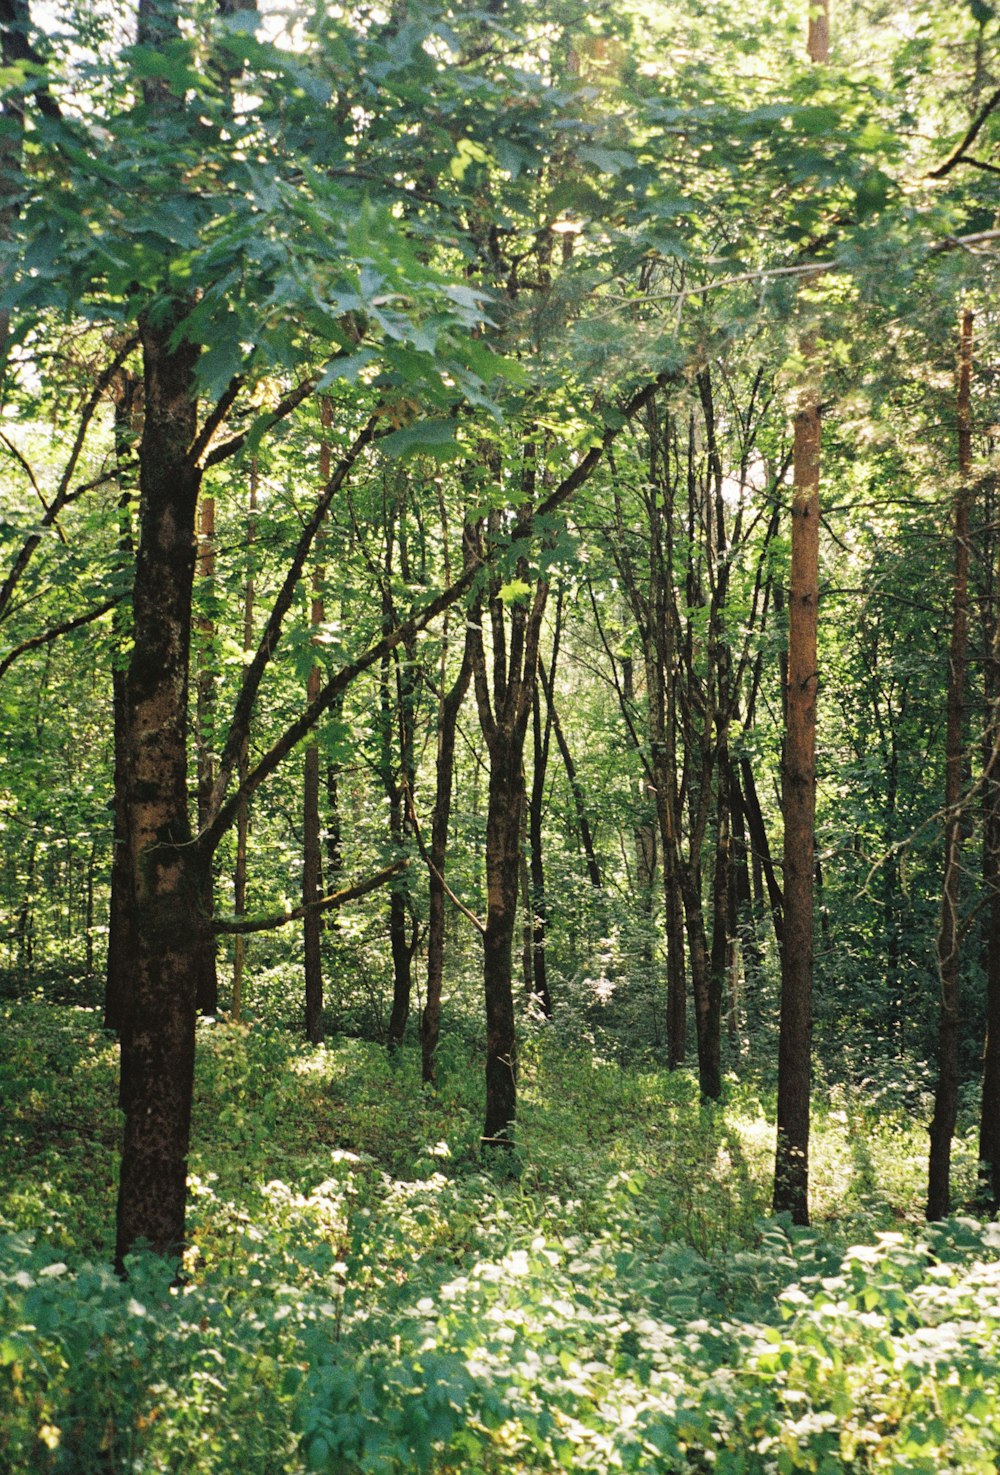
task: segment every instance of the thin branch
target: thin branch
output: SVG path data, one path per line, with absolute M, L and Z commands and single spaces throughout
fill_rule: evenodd
M 188 456 L 192 464 L 196 465 L 202 454 L 210 443 L 213 436 L 229 412 L 245 381 L 243 375 L 236 375 L 231 381 L 205 420 L 201 430 L 196 436 L 188 452 Z
M 49 643 L 63 635 L 91 623 L 110 611 L 120 602 L 122 596 L 117 596 L 80 616 L 62 623 L 26 640 L 8 652 L 0 662 L 0 679 L 4 676 L 14 662 L 25 653 Z
M 974 142 L 990 114 L 1000 106 L 1000 89 L 997 89 L 987 100 L 968 129 L 964 137 L 948 157 L 939 166 L 928 172 L 927 178 L 939 179 L 944 177 L 961 162 L 974 162 L 963 157 Z
M 475 927 L 485 937 L 486 928 L 481 919 L 464 904 L 448 885 L 442 873 L 432 860 L 424 842 L 410 787 L 404 775 L 401 786 L 410 821 L 421 857 L 428 869 L 438 882 L 447 896 L 455 906 Z
M 245 672 L 228 732 L 219 759 L 219 770 L 213 789 L 209 812 L 215 814 L 221 805 L 240 752 L 248 734 L 254 705 L 265 670 L 278 643 L 284 620 L 291 606 L 308 555 L 333 498 L 340 489 L 361 453 L 376 438 L 377 416 L 372 416 L 339 462 L 316 501 L 310 517 L 304 526 L 281 588 L 276 597 L 253 658 Z
M 274 930 L 291 922 L 303 919 L 308 913 L 321 912 L 338 908 L 385 885 L 411 864 L 408 858 L 403 858 L 363 881 L 314 901 L 289 910 L 253 918 L 216 918 L 211 922 L 212 931 L 217 934 L 247 934 Z
M 121 347 L 111 362 L 99 376 L 81 415 L 75 439 L 55 497 L 40 522 L 43 529 L 52 525 L 61 510 L 71 498 L 70 485 L 90 424 L 104 394 L 127 357 L 139 343 L 138 335 L 132 335 Z M 13 592 L 32 556 L 42 540 L 42 532 L 35 532 L 26 539 L 0 591 L 0 615 L 8 605 Z
M 264 433 L 271 429 L 302 403 L 315 388 L 316 380 L 314 376 L 310 376 L 279 402 L 267 417 Z M 204 458 L 203 469 L 209 469 L 236 455 L 246 443 L 250 433 L 249 429 L 232 437 L 215 448 Z M 201 435 L 195 443 L 197 445 L 202 439 Z
M 331 706 L 336 698 L 360 675 L 391 653 L 399 644 L 408 642 L 467 593 L 487 559 L 477 552 L 470 552 L 468 563 L 461 576 L 429 602 L 424 609 L 390 631 L 332 677 L 304 711 L 273 744 L 230 797 L 216 811 L 213 820 L 200 834 L 197 842 L 210 856 L 235 818 L 242 797 L 251 795 L 274 771 Z M 511 536 L 511 543 L 530 537 L 536 517 L 547 516 L 559 508 L 592 473 L 611 444 L 631 418 L 677 375 L 666 371 L 634 394 L 620 413 L 620 424 L 606 429 L 601 440 L 534 511 L 521 519 Z M 226 789 L 217 785 L 215 803 Z

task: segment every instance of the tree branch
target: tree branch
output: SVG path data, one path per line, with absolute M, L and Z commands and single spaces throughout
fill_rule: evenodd
M 997 89 L 987 100 L 971 124 L 964 137 L 952 152 L 939 166 L 928 172 L 927 178 L 939 179 L 944 177 L 961 162 L 973 163 L 963 158 L 974 142 L 990 114 L 1000 106 L 1000 89 Z
M 424 609 L 386 633 L 357 658 L 343 667 L 328 681 L 302 714 L 287 728 L 224 804 L 219 806 L 211 823 L 201 832 L 197 842 L 210 856 L 235 818 L 241 798 L 250 796 L 276 769 L 292 749 L 302 740 L 353 680 L 419 633 L 470 589 L 478 572 L 488 561 L 488 557 L 473 551 L 461 576 L 429 602 Z M 578 487 L 588 479 L 611 444 L 632 417 L 677 375 L 665 372 L 634 394 L 620 412 L 620 423 L 606 428 L 601 441 L 590 450 L 548 497 L 518 523 L 511 536 L 511 543 L 530 537 L 536 517 L 548 516 L 561 507 Z M 220 771 L 218 795 L 225 792 Z
M 276 929 L 289 923 L 304 918 L 308 913 L 321 912 L 338 908 L 385 885 L 411 864 L 408 858 L 403 858 L 365 880 L 314 901 L 289 910 L 253 918 L 214 918 L 211 925 L 213 933 L 229 935 L 238 934 L 243 935 Z
M 310 376 L 280 401 L 267 418 L 264 434 L 295 409 L 315 388 L 316 380 L 314 376 Z M 209 469 L 236 455 L 248 439 L 250 430 L 235 435 L 212 450 L 206 457 L 203 464 L 203 469 Z M 195 445 L 203 442 L 204 430 L 197 439 Z
M 21 656 L 29 651 L 40 647 L 76 629 L 91 623 L 110 611 L 120 602 L 122 596 L 116 596 L 97 607 L 80 616 L 62 623 L 26 640 L 8 652 L 0 662 L 0 679 L 4 676 L 14 662 Z

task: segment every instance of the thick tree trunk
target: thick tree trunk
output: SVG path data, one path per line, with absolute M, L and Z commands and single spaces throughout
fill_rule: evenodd
M 927 1218 L 932 1221 L 946 1217 L 950 1209 L 951 1144 L 957 1117 L 959 1078 L 960 971 L 960 911 L 962 828 L 962 736 L 969 611 L 969 529 L 971 450 L 971 393 L 973 313 L 965 311 L 961 327 L 957 412 L 960 482 L 954 502 L 954 565 L 952 599 L 952 619 L 947 698 L 945 801 L 945 853 L 941 917 L 937 946 L 940 998 L 938 1045 L 938 1077 L 930 1136 Z
M 784 923 L 778 1075 L 777 1140 L 773 1204 L 776 1212 L 789 1211 L 794 1223 L 808 1225 L 808 1162 L 811 1079 L 816 706 L 818 686 L 817 656 L 821 425 L 817 388 L 807 378 L 802 387 L 803 402 L 794 420 L 793 482 L 787 671 L 784 682 L 786 727 L 782 771 L 782 806 L 784 822 Z M 829 61 L 829 0 L 821 0 L 809 10 L 808 53 L 813 64 L 822 65 Z M 807 363 L 815 357 L 814 344 L 807 340 L 802 349 Z
M 140 1240 L 163 1256 L 178 1256 L 184 1244 L 186 1178 L 195 1042 L 195 988 L 211 934 L 202 909 L 205 893 L 202 853 L 193 845 L 188 810 L 187 763 L 188 671 L 195 549 L 194 526 L 200 475 L 187 454 L 196 432 L 195 347 L 184 343 L 171 349 L 170 338 L 183 309 L 178 306 L 173 321 L 141 322 L 146 411 L 140 453 L 140 532 L 134 591 L 134 644 L 126 682 L 126 778 L 129 839 L 132 972 L 121 1037 L 122 1089 L 125 1129 L 119 1191 L 116 1254 L 118 1266 Z

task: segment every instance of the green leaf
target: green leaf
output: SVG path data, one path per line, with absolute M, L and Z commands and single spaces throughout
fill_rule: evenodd
M 455 422 L 451 419 L 434 419 L 421 421 L 393 432 L 379 442 L 384 453 L 394 459 L 403 459 L 422 454 L 440 461 L 452 460 L 462 452 L 455 439 Z

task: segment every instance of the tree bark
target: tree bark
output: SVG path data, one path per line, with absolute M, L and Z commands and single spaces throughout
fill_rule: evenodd
M 443 975 L 445 912 L 445 870 L 447 862 L 447 846 L 453 790 L 455 742 L 459 714 L 470 682 L 472 667 L 468 622 L 478 621 L 481 613 L 474 607 L 469 613 L 461 666 L 454 684 L 440 697 L 438 714 L 435 803 L 433 812 L 430 857 L 426 1000 L 421 1022 L 422 1075 L 425 1082 L 433 1083 L 435 1079 L 435 1056 L 440 1034 Z
M 307 746 L 304 757 L 303 784 L 303 851 L 302 902 L 307 909 L 303 922 L 305 1001 L 305 1027 L 307 1039 L 315 1045 L 324 1039 L 323 1009 L 324 989 L 320 941 L 323 922 L 320 912 L 312 905 L 322 894 L 321 826 L 319 802 L 320 780 L 320 756 L 318 742 L 312 741 Z M 331 424 L 332 412 L 329 400 L 324 397 L 320 403 L 321 422 L 323 433 L 320 445 L 319 464 L 321 487 L 327 486 L 331 473 L 331 456 L 329 443 L 325 433 Z M 325 618 L 322 590 L 323 568 L 318 564 L 313 570 L 310 609 L 310 623 L 315 635 Z M 322 676 L 318 664 L 310 668 L 307 684 L 307 701 L 312 704 L 322 687 Z M 322 535 L 318 531 L 315 546 L 318 551 Z
M 778 1075 L 777 1139 L 773 1206 L 776 1212 L 789 1212 L 795 1224 L 808 1225 L 809 1126 L 811 1083 L 816 706 L 818 686 L 817 659 L 821 429 L 818 392 L 808 368 L 801 403 L 794 420 L 793 487 L 787 676 L 785 682 L 786 733 L 782 769 L 782 804 L 784 823 L 783 943 Z M 810 8 L 807 51 L 813 64 L 822 65 L 829 60 L 829 0 Z M 807 365 L 815 358 L 815 344 L 808 340 L 802 346 Z
M 792 563 L 789 602 L 788 669 L 786 688 L 786 734 L 782 770 L 782 804 L 784 823 L 783 935 L 778 1094 L 778 1126 L 774 1194 L 774 1212 L 789 1212 L 794 1223 L 808 1225 L 808 1163 L 811 1072 L 816 703 L 818 686 L 817 657 L 820 416 L 814 393 L 796 415 L 792 523 Z
M 217 762 L 214 751 L 216 688 L 213 648 L 216 634 L 216 623 L 211 607 L 216 569 L 215 531 L 215 497 L 203 491 L 198 505 L 198 549 L 196 563 L 196 578 L 204 584 L 210 610 L 197 620 L 199 643 L 195 720 L 197 763 L 198 825 L 199 831 L 209 823 Z M 215 1015 L 218 1011 L 218 984 L 216 946 L 213 937 L 203 953 L 196 988 L 197 1009 L 202 1015 Z M 204 866 L 203 881 L 206 890 L 200 906 L 204 913 L 211 918 L 214 907 L 214 882 L 212 865 Z
M 255 578 L 253 561 L 256 532 L 258 465 L 255 457 L 251 464 L 247 534 L 248 566 L 244 594 L 243 650 L 246 657 L 253 650 Z M 237 917 L 245 916 L 246 906 L 249 817 L 249 799 L 243 794 L 237 809 L 236 820 L 236 857 L 234 877 L 234 911 Z M 231 1015 L 234 1022 L 239 1022 L 242 1014 L 243 986 L 247 942 L 242 934 L 234 936 L 234 955 Z M 248 743 L 244 738 L 237 762 L 238 782 L 242 783 L 248 767 Z
M 186 1173 L 194 1063 L 196 981 L 212 938 L 202 908 L 205 896 L 202 851 L 193 845 L 188 810 L 187 773 L 188 671 L 195 550 L 194 527 L 200 476 L 187 451 L 196 433 L 195 346 L 170 342 L 185 310 L 178 302 L 169 317 L 141 321 L 145 412 L 140 454 L 140 532 L 134 588 L 134 644 L 126 681 L 126 779 L 132 967 L 121 1036 L 122 1100 L 125 1128 L 118 1201 L 116 1263 L 122 1269 L 125 1256 L 142 1240 L 164 1257 L 179 1256 L 184 1244 Z
M 549 719 L 542 724 L 539 691 L 537 684 L 532 696 L 533 751 L 532 780 L 529 802 L 530 897 L 532 919 L 533 995 L 546 1018 L 552 1018 L 552 1004 L 547 973 L 546 939 L 547 919 L 543 842 L 543 821 L 544 793 L 549 747 Z
M 951 1145 L 957 1117 L 959 1078 L 960 972 L 960 914 L 962 830 L 962 736 L 969 611 L 969 513 L 971 497 L 971 396 L 973 313 L 964 312 L 961 327 L 957 403 L 957 425 L 960 480 L 954 503 L 954 565 L 952 595 L 952 620 L 947 697 L 945 788 L 945 851 L 941 917 L 937 945 L 937 962 L 940 984 L 938 1044 L 938 1076 L 930 1138 L 927 1220 L 946 1218 L 950 1208 Z

